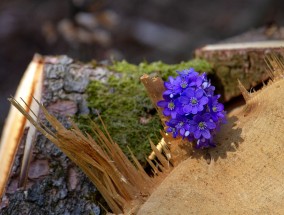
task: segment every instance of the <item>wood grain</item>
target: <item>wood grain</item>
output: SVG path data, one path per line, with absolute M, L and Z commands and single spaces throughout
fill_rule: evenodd
M 284 214 L 284 165 L 283 167 L 284 159 L 283 155 L 284 151 L 284 128 L 283 124 L 284 118 L 284 78 L 274 82 L 260 91 L 252 94 L 246 105 L 231 112 L 228 116 L 228 123 L 222 127 L 220 133 L 217 135 L 216 142 L 220 145 L 209 152 L 212 160 L 209 165 L 202 156 L 195 155 L 189 158 L 176 167 L 154 192 L 140 210 L 138 214 L 164 214 L 271 214 Z
M 10 174 L 14 159 L 16 153 L 22 136 L 25 128 L 26 119 L 15 107 L 11 107 L 8 116 L 6 120 L 1 139 L 0 146 L 0 198 L 3 194 Z M 15 98 L 19 100 L 19 102 L 21 97 L 27 104 L 29 106 L 31 105 L 32 99 L 38 79 L 42 73 L 43 65 L 42 59 L 40 55 L 35 55 L 32 61 L 29 65 L 23 76 L 15 94 Z M 25 108 L 28 112 L 28 107 L 22 102 L 21 103 Z

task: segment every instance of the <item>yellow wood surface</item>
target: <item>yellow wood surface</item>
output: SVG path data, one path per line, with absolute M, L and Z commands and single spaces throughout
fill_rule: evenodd
M 0 198 L 4 193 L 4 192 L 9 176 L 13 163 L 15 155 L 17 151 L 19 143 L 24 131 L 26 119 L 15 107 L 11 107 L 3 129 L 0 145 Z M 34 92 L 37 81 L 41 74 L 42 74 L 43 66 L 42 58 L 38 55 L 35 55 L 34 60 L 30 63 L 21 80 L 15 95 L 15 97 L 26 109 L 28 112 L 28 109 L 24 103 L 19 99 L 21 98 L 30 106 Z
M 228 123 L 224 125 L 216 138 L 216 142 L 220 145 L 209 151 L 212 159 L 209 165 L 204 158 L 197 155 L 184 161 L 177 167 L 170 174 L 152 194 L 145 204 L 142 206 L 138 214 L 156 215 L 177 214 L 284 214 L 284 125 L 284 79 L 282 78 L 258 92 L 251 95 L 244 108 L 239 108 L 231 112 L 228 116 Z

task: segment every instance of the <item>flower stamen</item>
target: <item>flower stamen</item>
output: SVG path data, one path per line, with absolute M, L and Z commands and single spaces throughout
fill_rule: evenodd
M 194 97 L 192 97 L 190 101 L 192 105 L 196 105 L 198 103 L 196 98 Z
M 200 130 L 204 130 L 206 127 L 206 123 L 204 122 L 199 122 L 198 126 Z
M 168 103 L 168 107 L 171 111 L 172 110 L 175 108 L 175 105 L 172 101 Z
M 188 85 L 186 81 L 182 81 L 180 85 L 184 90 Z

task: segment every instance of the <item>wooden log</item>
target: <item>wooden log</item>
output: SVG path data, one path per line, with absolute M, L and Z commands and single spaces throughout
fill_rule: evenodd
M 4 168 L 13 170 L 9 181 L 8 182 L 9 174 L 0 168 L 1 176 L 5 175 L 5 180 L 1 180 L 1 186 L 4 191 L 5 185 L 7 189 L 7 193 L 1 192 L 3 196 L 3 202 L 10 202 L 10 204 L 1 206 L 1 212 L 10 214 L 13 209 L 13 213 L 21 213 L 21 208 L 28 208 L 28 210 L 38 210 L 38 201 L 46 206 L 43 210 L 55 213 L 62 213 L 58 203 L 66 205 L 65 211 L 69 213 L 67 208 L 74 208 L 74 202 L 76 202 L 76 210 L 80 210 L 80 213 L 91 213 L 92 209 L 98 207 L 94 202 L 87 200 L 89 195 L 95 195 L 96 191 L 96 187 L 91 182 L 73 162 L 66 158 L 66 155 L 70 156 L 64 149 L 59 150 L 56 145 L 37 132 L 34 150 L 32 151 L 31 147 L 26 148 L 24 153 L 20 150 L 16 153 L 19 145 L 14 146 L 14 139 L 10 140 L 6 139 L 5 145 L 9 147 L 12 140 L 13 146 L 9 150 L 17 156 L 14 160 L 10 153 L 1 159 L 9 157 L 9 163 L 5 162 Z M 70 124 L 67 119 L 76 114 L 86 114 L 90 111 L 87 106 L 86 93 L 87 86 L 91 80 L 96 80 L 104 83 L 115 72 L 109 70 L 107 66 L 95 66 L 91 64 L 85 64 L 77 62 L 66 56 L 45 56 L 41 62 L 41 68 L 43 76 L 42 88 L 35 92 L 33 92 L 23 99 L 32 101 L 32 95 L 40 94 L 41 101 L 50 113 L 59 119 L 59 120 L 65 127 L 69 128 Z M 27 186 L 18 190 L 20 166 L 20 160 L 22 156 L 26 162 L 31 154 L 32 168 L 28 170 L 29 161 L 24 164 L 23 170 L 28 173 Z M 19 91 L 25 92 L 27 86 L 36 87 L 34 81 L 29 81 L 29 85 L 25 82 L 24 86 L 19 88 Z M 25 122 L 19 121 L 21 114 L 17 112 L 13 121 L 18 122 L 22 128 L 25 126 Z M 9 123 L 7 129 L 9 134 L 17 133 L 19 138 L 23 135 L 18 134 Z M 46 126 L 51 126 L 41 115 L 37 121 Z M 125 167 L 134 178 L 139 182 L 138 177 L 131 173 L 130 168 Z M 27 198 L 23 199 L 18 197 L 27 192 Z M 27 109 L 32 106 L 32 103 L 27 103 Z M 36 79 L 36 76 L 30 75 L 31 80 Z M 1 154 L 5 155 L 6 151 L 1 149 Z M 39 197 L 35 200 L 31 200 L 35 196 Z M 118 208 L 114 207 L 114 211 L 118 212 Z M 140 193 L 142 189 L 136 187 Z M 115 75 L 120 75 L 117 71 Z M 80 180 L 80 183 L 74 183 Z M 32 65 L 36 62 L 32 61 Z M 17 161 L 13 164 L 13 160 Z M 25 146 L 23 144 L 20 148 Z M 152 186 L 148 183 L 145 189 L 148 185 Z
M 24 136 L 24 131 L 30 128 L 30 126 L 25 117 L 20 114 L 17 109 L 11 106 L 3 131 L 0 144 L 0 199 L 4 193 L 6 185 L 8 181 L 15 158 L 16 154 L 22 138 Z M 27 111 L 29 111 L 29 106 L 32 106 L 32 95 L 37 97 L 39 92 L 37 87 L 41 82 L 43 66 L 43 60 L 41 56 L 35 55 L 33 60 L 30 64 L 25 72 L 14 97 L 19 100 L 21 98 L 25 101 L 27 105 L 25 105 L 23 101 L 20 101 Z M 32 128 L 26 133 L 27 137 L 26 145 L 31 145 L 33 137 L 35 133 Z M 28 157 L 25 158 L 27 161 Z
M 238 108 L 229 113 L 228 118 L 228 123 L 221 127 L 221 131 L 216 136 L 217 147 L 208 151 L 210 155 L 209 159 L 200 159 L 200 155 L 193 156 L 183 162 L 176 168 L 171 173 L 152 194 L 145 204 L 140 209 L 139 214 L 157 215 L 162 214 L 262 214 L 284 214 L 284 190 L 283 183 L 284 177 L 283 158 L 284 148 L 284 129 L 283 125 L 284 107 L 284 83 L 283 74 L 284 76 L 283 64 L 272 59 L 276 65 L 272 70 L 277 72 L 272 82 L 261 90 L 253 93 L 244 92 L 243 86 L 241 88 L 247 99 L 246 104 L 243 108 Z
M 27 147 L 24 154 L 23 150 L 25 144 L 19 145 L 18 140 L 22 138 L 22 130 L 26 125 L 26 120 L 24 116 L 13 107 L 6 124 L 1 140 L 0 161 L 1 159 L 0 172 L 0 185 L 1 190 L 0 195 L 2 203 L 0 206 L 1 213 L 7 214 L 16 213 L 14 214 L 30 213 L 30 211 L 52 212 L 57 213 L 90 213 L 95 210 L 100 211 L 99 207 L 92 201 L 86 200 L 88 195 L 95 195 L 97 191 L 95 187 L 79 168 L 74 165 L 54 144 L 38 132 L 36 132 L 34 149 Z M 23 78 L 23 83 L 19 87 L 15 98 L 21 102 L 20 97 L 27 102 L 26 110 L 28 111 L 29 107 L 36 110 L 33 106 L 33 96 L 41 100 L 51 113 L 57 117 L 67 127 L 71 127 L 66 118 L 77 113 L 84 113 L 86 110 L 86 104 L 84 92 L 90 79 L 98 79 L 105 78 L 105 73 L 99 72 L 88 65 L 82 65 L 65 56 L 58 56 L 54 57 L 37 57 L 31 62 L 31 66 L 27 69 L 28 76 Z M 18 188 L 18 184 L 20 180 L 21 159 L 23 156 L 26 162 L 23 168 L 28 174 L 25 188 Z M 35 90 L 38 80 L 37 73 L 43 74 L 43 79 L 41 89 Z M 42 120 L 41 114 L 38 120 L 45 125 L 49 126 L 46 120 Z M 27 168 L 29 163 L 29 154 L 31 154 L 31 162 L 30 169 Z M 59 202 L 66 207 L 60 209 Z M 3 192 L 6 187 L 6 193 Z
M 10 213 L 17 205 L 21 206 L 15 209 L 15 213 L 20 213 L 23 208 L 30 208 L 30 210 L 36 210 L 40 207 L 37 205 L 47 205 L 44 210 L 58 213 L 60 209 L 60 204 L 65 204 L 67 208 L 63 212 L 70 212 L 67 209 L 73 206 L 71 202 L 76 202 L 76 207 L 79 208 L 81 213 L 89 213 L 85 206 L 86 204 L 92 207 L 97 206 L 92 202 L 86 200 L 88 195 L 95 192 L 95 187 L 90 182 L 74 164 L 67 159 L 51 142 L 46 140 L 43 136 L 38 135 L 35 149 L 34 158 L 35 163 L 39 159 L 43 159 L 48 166 L 48 174 L 44 175 L 44 179 L 36 179 L 31 176 L 30 185 L 26 199 L 17 197 L 25 194 L 22 190 L 16 191 L 15 189 L 11 191 L 13 183 L 18 178 L 17 173 L 9 185 L 9 193 L 7 194 L 9 201 L 13 203 L 10 208 L 5 208 L 5 213 Z M 109 71 L 102 75 L 100 66 L 95 69 L 89 65 L 76 63 L 70 58 L 65 56 L 61 57 L 49 57 L 45 58 L 44 71 L 44 78 L 42 100 L 47 109 L 62 121 L 65 126 L 70 126 L 65 119 L 70 115 L 84 112 L 86 105 L 84 107 L 86 86 L 91 79 L 98 79 L 103 80 Z M 76 181 L 80 180 L 80 183 L 75 183 L 69 178 L 69 174 L 75 174 Z M 56 189 L 50 189 L 51 183 Z M 220 152 L 216 151 L 216 154 L 225 152 L 221 150 Z M 33 197 L 36 196 L 40 195 L 38 199 Z M 249 111 L 252 106 L 248 106 Z M 228 125 L 232 125 L 231 120 Z M 54 195 L 54 199 L 49 197 Z M 16 165 L 15 169 L 19 169 Z
M 263 41 L 255 42 L 233 43 L 228 43 L 212 45 L 208 45 L 195 51 L 195 57 L 207 60 L 213 65 L 215 75 L 212 79 L 219 85 L 218 89 L 223 97 L 224 101 L 228 101 L 233 98 L 240 95 L 240 92 L 238 88 L 238 79 L 242 82 L 247 91 L 268 79 L 268 74 L 266 73 L 267 67 L 264 59 L 265 55 L 272 52 L 281 53 L 283 52 L 284 40 L 280 41 Z
M 223 99 L 227 101 L 234 97 L 239 95 L 237 79 L 241 80 L 247 90 L 252 90 L 250 89 L 268 78 L 265 73 L 266 67 L 263 60 L 264 55 L 268 52 L 281 51 L 281 47 L 283 47 L 284 33 L 284 27 L 281 27 L 275 24 L 265 26 L 251 30 L 224 40 L 216 44 L 210 45 L 196 49 L 194 56 L 209 60 L 213 64 L 216 76 L 213 77 L 214 81 L 218 88 L 219 92 L 223 95 Z

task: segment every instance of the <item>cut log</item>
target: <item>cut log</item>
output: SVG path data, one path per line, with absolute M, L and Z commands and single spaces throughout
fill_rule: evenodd
M 219 198 L 212 187 L 217 186 L 217 191 L 225 190 L 231 186 L 237 186 L 242 192 L 238 194 L 246 200 L 252 198 L 253 202 L 258 201 L 262 202 L 269 197 L 263 194 L 262 190 L 268 189 L 274 194 L 281 193 L 265 205 L 269 210 L 273 205 L 276 213 L 278 209 L 275 202 L 283 203 L 283 193 L 278 182 L 283 180 L 283 170 L 279 164 L 283 161 L 279 153 L 283 153 L 283 147 L 276 141 L 283 141 L 281 124 L 276 120 L 282 119 L 283 111 L 283 100 L 278 93 L 283 94 L 283 80 L 270 86 L 261 93 L 251 96 L 244 111 L 232 112 L 229 122 L 225 127 L 217 141 L 223 145 L 210 152 L 212 158 L 217 158 L 211 162 L 194 159 L 185 161 L 173 172 L 182 171 L 175 176 L 170 176 L 151 197 L 161 212 L 168 212 L 174 209 L 173 205 L 180 205 L 183 213 L 183 200 L 174 195 L 178 194 L 182 197 L 191 198 L 191 194 L 197 199 L 204 198 L 207 205 L 213 204 L 220 207 L 224 205 L 212 201 Z M 40 159 L 45 160 L 38 165 L 48 165 L 49 174 L 44 173 L 44 178 L 30 178 L 27 192 L 11 188 L 18 179 L 18 173 L 11 178 L 5 200 L 11 202 L 10 207 L 5 207 L 1 212 L 9 214 L 12 212 L 17 213 L 42 210 L 47 213 L 90 213 L 97 205 L 89 197 L 94 195 L 96 189 L 90 181 L 58 148 L 44 137 L 38 134 L 33 155 L 35 162 Z M 94 79 L 104 81 L 110 73 L 105 67 L 94 67 L 87 64 L 80 64 L 65 56 L 45 58 L 44 67 L 44 78 L 42 100 L 47 109 L 58 118 L 67 127 L 71 127 L 67 120 L 68 115 L 88 112 L 85 97 L 86 88 L 90 80 Z M 228 194 L 220 199 L 228 198 L 231 202 L 224 212 L 237 209 L 232 206 L 236 201 L 236 195 Z M 141 208 L 141 214 L 160 214 L 156 211 L 152 212 L 148 202 Z M 249 172 L 248 168 L 255 168 L 257 172 L 251 172 L 251 178 L 246 181 L 242 175 L 245 170 Z M 252 183 L 254 179 L 261 190 L 254 192 L 261 197 L 254 198 L 250 188 L 258 188 Z M 235 154 L 228 151 L 237 149 L 231 143 L 238 144 L 238 140 L 242 142 Z M 192 211 L 198 211 L 196 207 L 202 207 L 196 200 L 192 205 Z M 254 155 L 264 156 L 264 163 L 260 163 Z M 191 190 L 184 194 L 177 192 L 186 187 Z M 270 181 L 264 175 L 270 172 L 274 174 Z M 199 190 L 204 189 L 205 185 L 210 189 L 199 195 Z M 178 191 L 170 187 L 166 183 L 171 183 L 177 187 Z M 244 210 L 250 210 L 250 208 L 242 202 Z M 242 185 L 247 188 L 248 192 L 242 191 Z M 166 205 L 164 211 L 162 205 L 156 202 L 160 202 Z M 14 169 L 18 171 L 19 165 L 15 164 Z M 218 183 L 214 183 L 214 179 L 219 177 Z M 74 179 L 69 179 L 70 171 Z M 269 97 L 266 104 L 263 98 Z M 221 160 L 224 156 L 228 156 L 226 160 Z M 206 185 L 206 181 L 210 181 L 211 185 Z M 220 183 L 230 185 L 222 187 Z M 273 137 L 269 132 L 275 131 Z M 163 197 L 170 202 L 162 201 Z M 80 181 L 80 183 L 72 183 L 72 181 Z M 248 187 L 242 183 L 246 183 L 252 187 Z M 159 196 L 164 189 L 163 196 Z M 258 133 L 252 132 L 255 128 Z M 42 122 L 48 126 L 48 122 Z M 233 189 L 229 193 L 237 191 Z M 186 170 L 191 171 L 188 175 Z M 236 183 L 239 179 L 241 184 Z M 272 155 L 275 152 L 275 159 Z M 275 105 L 275 101 L 280 102 Z M 261 136 L 257 134 L 261 131 Z M 180 151 L 176 156 L 180 156 Z M 80 147 L 75 149 L 79 151 Z M 63 203 L 65 207 L 61 208 Z M 161 85 L 159 89 L 163 89 Z M 193 186 L 187 182 L 191 182 Z
M 207 60 L 213 65 L 215 75 L 212 79 L 217 83 L 219 83 L 219 92 L 223 97 L 224 101 L 228 101 L 234 97 L 239 96 L 240 92 L 238 88 L 238 79 L 242 82 L 247 91 L 268 79 L 268 74 L 266 73 L 267 67 L 264 60 L 265 55 L 272 52 L 279 53 L 283 52 L 284 40 L 281 41 L 263 41 L 255 42 L 233 43 L 228 43 L 212 45 L 208 45 L 195 51 L 195 57 Z
M 266 54 L 270 52 L 283 52 L 284 42 L 284 27 L 280 27 L 274 24 L 272 25 L 252 30 L 225 40 L 217 44 L 205 46 L 195 50 L 195 57 L 207 60 L 213 65 L 215 74 L 214 81 L 223 97 L 224 101 L 228 101 L 232 98 L 240 95 L 239 92 L 237 79 L 241 80 L 241 81 L 247 90 L 252 90 L 250 89 L 267 80 L 268 77 L 266 72 L 266 67 L 263 59 Z
M 213 64 L 216 76 L 213 77 L 215 84 L 218 88 L 219 92 L 223 95 L 222 98 L 226 101 L 230 100 L 233 97 L 240 95 L 238 89 L 237 79 L 241 80 L 247 90 L 252 90 L 250 89 L 268 79 L 265 73 L 266 67 L 263 61 L 264 55 L 271 51 L 276 52 L 281 51 L 281 47 L 283 47 L 284 35 L 284 27 L 281 27 L 275 24 L 271 24 L 263 27 L 257 28 L 224 40 L 214 45 L 209 45 L 200 48 L 195 51 L 195 56 L 206 59 Z
M 3 195 L 13 164 L 21 139 L 24 135 L 24 130 L 29 128 L 29 123 L 26 124 L 26 118 L 19 113 L 14 107 L 11 107 L 3 131 L 0 144 L 0 198 Z M 25 108 L 28 112 L 32 102 L 32 96 L 36 95 L 40 92 L 34 92 L 39 89 L 35 88 L 41 81 L 43 66 L 42 57 L 38 55 L 35 55 L 33 60 L 30 64 L 23 76 L 16 93 L 15 98 L 19 100 L 21 98 L 27 103 L 27 107 L 21 100 L 21 103 Z M 31 130 L 33 130 L 32 128 L 27 135 L 27 139 L 28 144 L 31 144 L 31 138 L 36 132 Z
M 36 132 L 35 139 L 35 146 L 33 152 L 31 147 L 32 141 L 27 139 L 26 147 L 24 154 L 22 149 L 23 145 L 19 149 L 19 141 L 23 136 L 23 129 L 27 126 L 25 117 L 17 110 L 13 107 L 5 125 L 5 129 L 1 138 L 0 175 L 1 194 L 3 202 L 0 206 L 1 214 L 21 214 L 36 213 L 40 211 L 43 213 L 76 213 L 81 214 L 94 212 L 99 213 L 100 209 L 88 196 L 97 195 L 97 191 L 95 187 L 79 168 L 74 165 L 57 147 L 38 132 Z M 24 77 L 19 87 L 15 98 L 21 102 L 20 96 L 28 103 L 26 109 L 28 112 L 30 106 L 35 112 L 38 106 L 33 106 L 33 96 L 41 100 L 53 115 L 56 115 L 66 127 L 70 127 L 67 121 L 68 116 L 73 115 L 78 112 L 83 113 L 86 109 L 86 104 L 84 92 L 90 79 L 102 78 L 104 74 L 90 71 L 90 66 L 86 65 L 72 64 L 73 60 L 65 56 L 54 57 L 34 58 Z M 25 173 L 29 173 L 26 188 L 18 189 L 20 178 L 20 167 L 22 156 L 26 162 L 23 169 Z M 39 71 L 43 76 L 43 86 L 39 86 L 40 89 L 35 90 Z M 45 125 L 49 126 L 47 122 L 41 116 L 37 119 Z M 29 156 L 31 153 L 32 168 L 28 171 Z M 6 193 L 2 192 L 6 185 Z M 44 174 L 38 170 L 45 170 Z M 10 176 L 9 180 L 9 171 L 12 170 Z M 21 178 L 26 178 L 24 173 Z M 74 183 L 74 181 L 80 181 L 80 183 Z M 97 77 L 92 77 L 93 73 Z M 65 204 L 63 209 L 61 204 Z M 25 107 L 25 103 L 21 104 Z
M 232 111 L 228 116 L 228 123 L 222 127 L 215 140 L 218 144 L 216 148 L 209 150 L 210 157 L 209 161 L 193 155 L 188 159 L 184 161 L 176 168 L 169 175 L 153 193 L 147 201 L 140 209 L 139 214 L 155 215 L 164 214 L 271 214 L 284 214 L 284 188 L 283 184 L 284 176 L 284 157 L 282 156 L 284 152 L 284 128 L 283 124 L 284 108 L 284 95 L 283 64 L 272 70 L 281 71 L 278 76 L 263 89 L 254 93 L 250 94 L 242 90 L 247 99 L 246 104 L 243 108 L 238 108 Z

